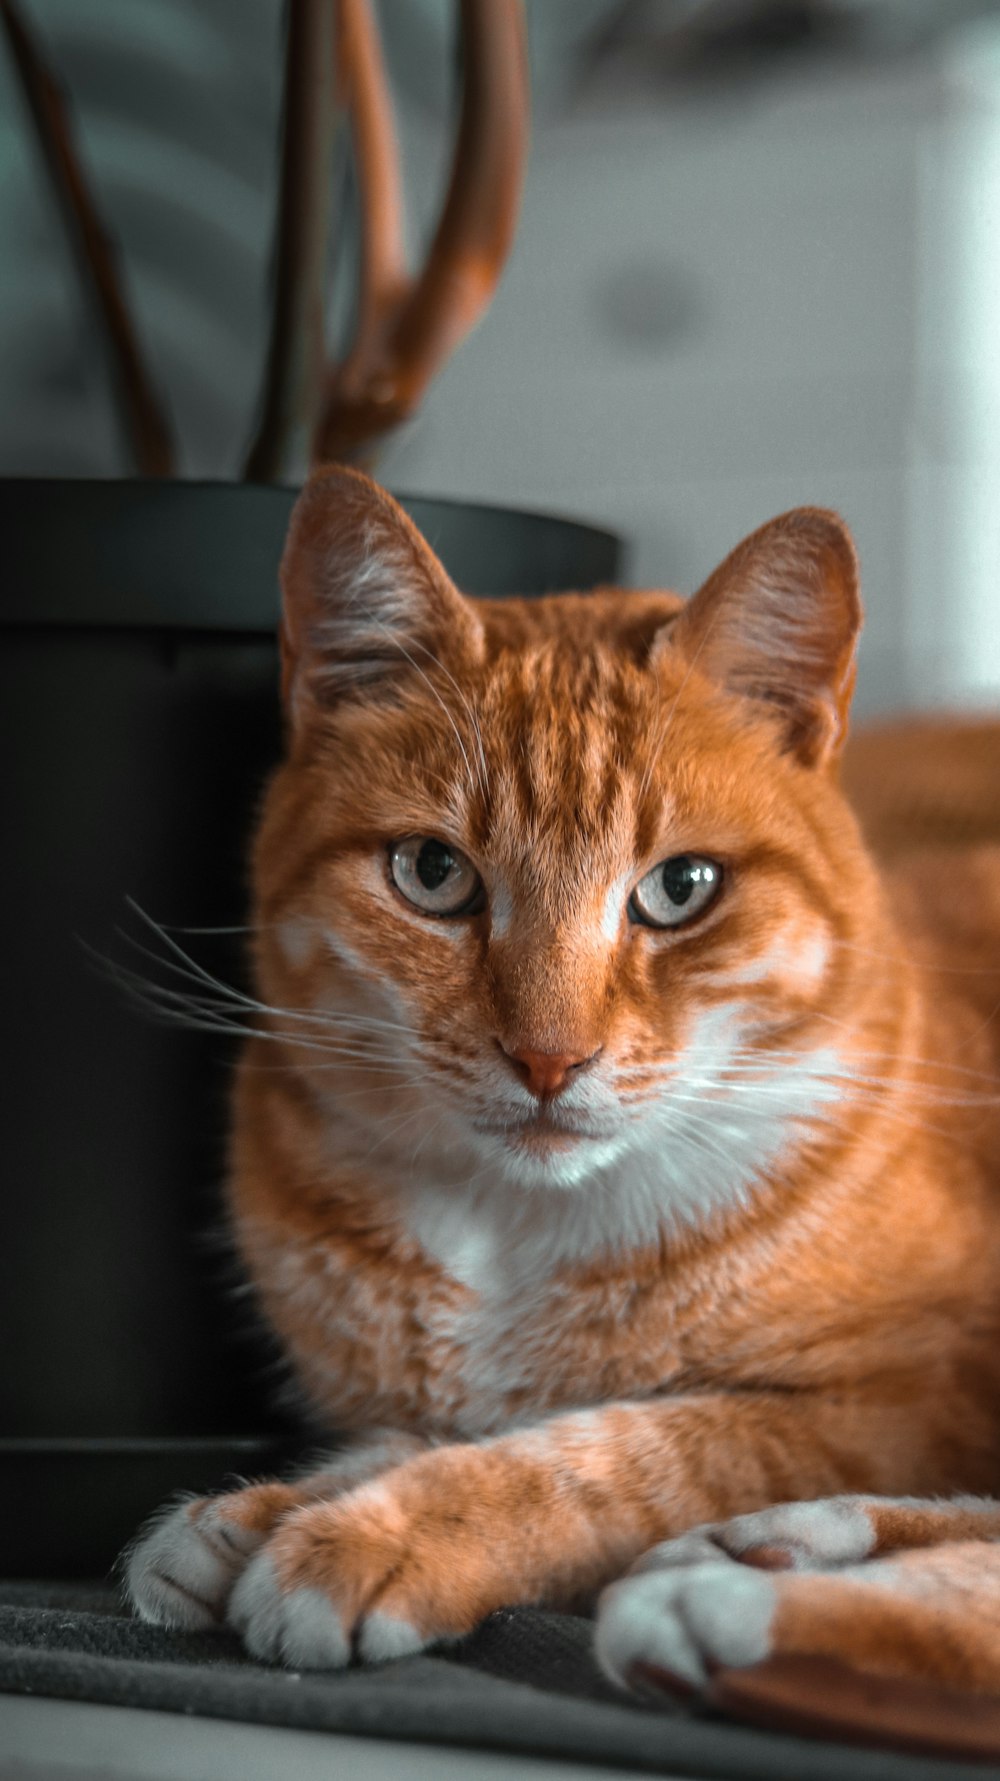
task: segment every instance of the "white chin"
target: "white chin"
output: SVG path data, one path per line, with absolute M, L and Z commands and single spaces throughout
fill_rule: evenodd
M 584 1183 L 617 1156 L 620 1146 L 617 1139 L 561 1136 L 535 1136 L 516 1139 L 496 1139 L 491 1147 L 491 1155 L 508 1181 L 526 1188 L 573 1188 Z

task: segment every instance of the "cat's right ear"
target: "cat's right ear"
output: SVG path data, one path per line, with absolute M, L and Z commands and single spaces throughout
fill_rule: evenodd
M 450 672 L 482 654 L 483 630 L 469 602 L 455 588 L 441 563 L 399 504 L 367 476 L 348 467 L 328 466 L 313 474 L 294 507 L 280 570 L 283 604 L 281 626 L 282 695 L 292 726 L 300 724 L 309 713 L 351 697 L 375 699 L 402 675 L 427 672 L 434 661 L 444 661 Z
M 755 704 L 776 723 L 785 750 L 807 765 L 818 767 L 834 761 L 844 741 L 862 616 L 856 553 L 848 527 L 837 514 L 823 509 L 798 508 L 767 523 L 742 542 L 685 605 L 653 646 L 652 661 L 665 648 L 680 652 L 694 666 L 730 692 Z

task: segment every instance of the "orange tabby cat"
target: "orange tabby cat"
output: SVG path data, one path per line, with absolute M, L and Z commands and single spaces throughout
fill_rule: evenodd
M 735 1561 L 749 1546 L 778 1562 L 854 1562 L 882 1539 L 909 1545 L 909 1512 L 853 1504 L 768 1512 L 785 1499 L 988 1490 L 1000 1476 L 1000 1263 L 997 979 L 975 968 L 998 958 L 1000 851 L 993 847 L 881 878 L 837 783 L 860 619 L 854 547 L 837 516 L 808 508 L 779 517 L 741 544 L 694 598 L 610 590 L 529 601 L 466 602 L 396 503 L 357 472 L 315 475 L 296 507 L 282 569 L 287 756 L 267 792 L 253 860 L 260 1035 L 247 1041 L 235 1093 L 228 1198 L 241 1257 L 313 1409 L 353 1442 L 315 1473 L 172 1507 L 131 1551 L 130 1598 L 147 1619 L 183 1627 L 229 1624 L 256 1656 L 319 1668 L 387 1657 L 465 1633 L 502 1603 L 585 1604 L 657 1542 L 677 1539 L 607 1597 L 599 1646 L 616 1675 L 646 1662 L 695 1685 L 716 1665 L 862 1638 L 854 1570 L 831 1580 L 766 1573 Z M 936 1509 L 945 1532 L 1000 1528 L 1000 1510 Z M 908 1586 L 902 1557 L 876 1612 L 878 1652 Z

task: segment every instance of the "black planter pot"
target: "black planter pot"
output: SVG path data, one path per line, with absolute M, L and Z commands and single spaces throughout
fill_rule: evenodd
M 91 955 L 95 952 L 164 982 L 165 973 L 134 950 L 151 939 L 127 899 L 172 927 L 229 927 L 244 920 L 244 857 L 259 787 L 280 746 L 275 667 L 276 569 L 294 493 L 264 486 L 0 482 L 0 535 L 5 543 L 0 696 L 4 741 L 6 869 L 2 876 L 6 1046 L 2 1079 L 4 1184 L 0 1236 L 0 1575 L 99 1574 L 149 1509 L 174 1489 L 218 1486 L 227 1471 L 266 1471 L 290 1431 L 275 1415 L 273 1367 L 238 1296 L 219 1228 L 218 1195 L 231 1049 L 224 1037 L 162 1028 L 146 1020 Z M 537 515 L 405 497 L 404 504 L 469 594 L 536 593 L 615 579 L 619 546 L 609 533 Z M 178 936 L 208 969 L 240 981 L 238 938 Z

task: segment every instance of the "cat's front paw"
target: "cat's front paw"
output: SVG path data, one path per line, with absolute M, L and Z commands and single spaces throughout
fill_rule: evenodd
M 227 1624 L 239 1633 L 248 1652 L 260 1660 L 300 1669 L 341 1669 L 355 1656 L 377 1662 L 419 1651 L 434 1637 L 430 1629 L 379 1611 L 376 1606 L 363 1606 L 359 1598 L 358 1577 L 346 1562 L 336 1583 L 325 1567 L 316 1567 L 317 1583 L 289 1582 L 288 1561 L 292 1542 L 285 1541 L 280 1552 L 263 1551 L 248 1566 L 233 1591 L 227 1611 Z M 366 1579 L 376 1591 L 386 1580 L 387 1565 L 372 1564 L 370 1554 Z
M 160 1511 L 122 1556 L 125 1594 L 140 1618 L 158 1625 L 187 1629 L 203 1629 L 223 1623 L 231 1590 L 243 1571 L 283 1518 L 311 1501 L 336 1497 L 399 1465 L 426 1447 L 424 1439 L 401 1431 L 380 1430 L 357 1439 L 354 1444 L 332 1455 L 321 1469 L 303 1474 L 292 1483 L 268 1481 L 223 1494 L 189 1500 Z
M 753 1664 L 770 1654 L 770 1632 L 779 1591 L 764 1573 L 836 1571 L 867 1559 L 875 1544 L 874 1526 L 864 1498 L 845 1496 L 779 1505 L 694 1529 L 651 1548 L 634 1564 L 627 1576 L 602 1595 L 596 1649 L 605 1669 L 619 1682 L 649 1682 L 683 1691 L 704 1687 L 716 1667 Z
M 157 1625 L 192 1630 L 222 1625 L 232 1586 L 284 1514 L 300 1500 L 295 1492 L 280 1484 L 264 1484 L 217 1496 L 193 1499 L 162 1511 L 126 1553 L 124 1564 L 125 1591 L 133 1608 L 143 1620 Z
M 772 1652 L 771 1632 L 779 1591 L 767 1571 L 819 1571 L 845 1567 L 868 1558 L 875 1542 L 874 1528 L 863 1498 L 844 1497 L 779 1505 L 697 1528 L 653 1547 L 638 1559 L 627 1576 L 602 1595 L 596 1636 L 597 1654 L 606 1671 L 622 1684 L 642 1687 L 644 1683 L 681 1692 L 703 1689 L 719 1667 L 742 1667 L 762 1661 Z
M 728 1559 L 717 1548 L 714 1557 L 662 1567 L 630 1576 L 606 1590 L 600 1599 L 595 1650 L 604 1670 L 620 1685 L 641 1688 L 645 1683 L 682 1694 L 702 1690 L 719 1667 L 742 1667 L 757 1663 L 771 1653 L 771 1628 L 777 1602 L 777 1584 L 765 1573 Z
M 232 1593 L 226 1622 L 239 1633 L 252 1656 L 298 1668 L 339 1669 L 351 1660 L 382 1661 L 417 1651 L 434 1642 L 461 1637 L 507 1599 L 519 1599 L 516 1572 L 503 1561 L 507 1545 L 524 1537 L 522 1524 L 506 1532 L 486 1498 L 481 1470 L 485 1463 L 475 1450 L 442 1449 L 338 1500 L 307 1505 L 288 1517 L 243 1573 Z

